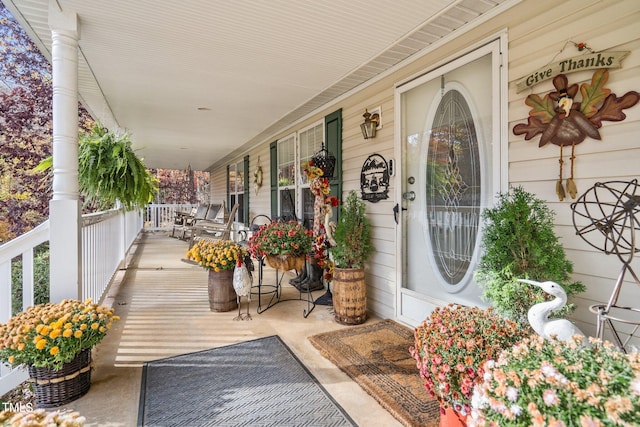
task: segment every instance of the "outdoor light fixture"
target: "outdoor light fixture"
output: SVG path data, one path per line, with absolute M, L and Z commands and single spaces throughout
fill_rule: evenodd
M 364 123 L 360 125 L 363 137 L 366 139 L 374 138 L 376 135 L 376 129 L 379 123 L 380 118 L 378 113 L 371 114 L 366 109 L 363 115 L 365 119 Z

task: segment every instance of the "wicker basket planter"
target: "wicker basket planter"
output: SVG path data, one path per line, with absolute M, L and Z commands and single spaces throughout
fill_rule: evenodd
M 283 271 L 296 270 L 301 271 L 305 263 L 305 256 L 279 255 L 266 255 L 265 258 L 266 262 L 271 268 L 275 268 Z
M 48 368 L 40 368 L 29 366 L 28 369 L 30 377 L 29 381 L 33 383 L 36 399 L 36 406 L 44 408 L 57 407 L 66 404 L 79 398 L 88 392 L 91 382 L 91 349 L 86 349 L 79 353 L 71 362 L 65 363 L 61 369 L 56 371 Z

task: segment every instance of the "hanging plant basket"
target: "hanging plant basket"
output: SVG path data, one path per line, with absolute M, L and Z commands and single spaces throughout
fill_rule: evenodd
M 321 150 L 316 153 L 312 156 L 313 165 L 321 169 L 323 173 L 323 177 L 330 179 L 333 178 L 334 171 L 336 162 L 336 157 L 328 151 L 325 147 L 324 143 L 322 143 Z
M 282 271 L 296 270 L 301 271 L 305 263 L 305 256 L 281 255 L 266 255 L 265 258 L 267 263 L 270 267 L 278 269 Z
M 66 404 L 79 398 L 88 392 L 91 382 L 91 348 L 82 351 L 70 362 L 64 364 L 60 370 L 55 370 L 44 367 L 37 367 L 29 366 L 28 369 L 30 377 L 29 381 L 33 383 L 36 399 L 36 406 L 44 408 L 57 407 Z

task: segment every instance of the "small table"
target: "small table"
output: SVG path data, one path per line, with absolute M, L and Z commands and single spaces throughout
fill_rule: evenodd
M 264 275 L 264 257 L 260 256 L 257 258 L 258 264 L 258 284 L 252 288 L 257 288 L 257 292 L 251 292 L 258 295 L 258 304 L 257 313 L 260 314 L 279 303 L 287 301 L 303 301 L 307 302 L 307 308 L 303 310 L 303 317 L 306 318 L 314 310 L 316 304 L 314 300 L 310 288 L 306 291 L 298 290 L 299 294 L 299 298 L 282 299 L 282 281 L 285 275 L 284 271 L 279 274 L 280 270 L 275 268 L 276 280 L 274 284 L 263 285 Z M 263 308 L 261 299 L 263 295 L 272 295 L 266 307 Z M 264 286 L 271 289 L 263 293 L 262 287 Z

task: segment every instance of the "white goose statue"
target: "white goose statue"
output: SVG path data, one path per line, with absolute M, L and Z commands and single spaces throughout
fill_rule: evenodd
M 561 341 L 568 341 L 573 335 L 581 335 L 583 338 L 583 344 L 588 346 L 588 341 L 586 335 L 575 325 L 569 320 L 560 318 L 556 319 L 549 319 L 551 312 L 558 310 L 565 306 L 567 299 L 564 289 L 558 284 L 551 281 L 539 282 L 531 280 L 522 279 L 518 279 L 519 282 L 525 283 L 539 287 L 548 294 L 557 297 L 553 300 L 536 304 L 529 309 L 527 318 L 530 324 L 536 333 L 545 338 L 548 339 L 554 336 Z

